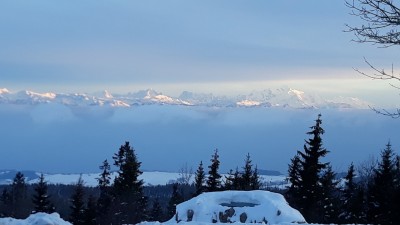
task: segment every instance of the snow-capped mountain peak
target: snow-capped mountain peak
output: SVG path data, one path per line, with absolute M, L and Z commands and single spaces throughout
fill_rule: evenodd
M 122 95 L 112 95 L 108 90 L 92 95 L 88 94 L 76 93 L 67 94 L 46 92 L 47 93 L 39 93 L 31 91 L 21 91 L 15 94 L 10 92 L 6 88 L 0 89 L 0 104 L 27 104 L 56 103 L 68 106 L 100 106 L 125 107 L 154 104 L 169 105 L 182 105 L 199 106 L 222 107 L 278 107 L 301 108 L 368 108 L 370 104 L 360 99 L 352 97 L 338 97 L 331 99 L 325 99 L 317 95 L 307 93 L 303 91 L 286 87 L 274 89 L 267 89 L 260 91 L 253 91 L 247 95 L 229 96 L 217 96 L 210 94 L 196 93 L 185 91 L 177 98 L 163 94 L 152 89 L 148 89 Z
M 0 88 L 0 93 L 1 95 L 6 94 L 10 94 L 10 91 L 6 88 Z
M 43 93 L 39 93 L 31 91 L 25 90 L 27 91 L 23 91 L 19 93 L 22 95 L 23 97 L 23 95 L 27 96 L 31 98 L 36 98 L 51 99 L 55 99 L 57 95 L 54 93 L 49 92 Z
M 105 90 L 104 90 L 103 94 L 105 98 L 110 99 L 115 98 L 113 96 L 109 91 Z

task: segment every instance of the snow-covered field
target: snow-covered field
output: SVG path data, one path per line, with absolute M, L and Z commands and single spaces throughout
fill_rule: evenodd
M 85 186 L 90 186 L 92 187 L 97 186 L 98 182 L 96 178 L 100 178 L 98 173 L 91 173 L 89 174 L 49 174 L 45 175 L 46 181 L 50 184 L 64 184 L 68 185 L 71 184 L 75 184 L 78 180 L 79 176 L 82 176 Z M 169 172 L 165 172 L 153 171 L 151 172 L 144 172 L 139 178 L 144 180 L 145 185 L 149 186 L 154 185 L 163 185 L 178 182 L 181 176 L 179 173 Z M 274 176 L 260 175 L 262 180 L 268 187 L 275 188 L 282 188 L 288 185 L 287 177 L 282 175 L 280 176 Z M 28 182 L 32 184 L 38 182 L 38 179 L 34 179 Z M 191 178 L 190 182 L 194 182 L 194 173 Z M 115 173 L 112 176 L 113 179 L 116 175 Z M 223 174 L 223 179 L 225 176 Z

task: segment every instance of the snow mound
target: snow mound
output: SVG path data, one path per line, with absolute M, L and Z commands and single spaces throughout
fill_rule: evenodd
M 72 225 L 72 224 L 61 219 L 59 214 L 57 213 L 48 214 L 44 213 L 38 213 L 30 215 L 28 218 L 21 220 L 23 219 L 5 218 L 0 218 L 0 225 Z
M 193 221 L 203 223 L 233 223 L 237 222 L 246 223 L 266 223 L 270 224 L 289 223 L 305 223 L 304 217 L 295 209 L 291 208 L 281 194 L 274 193 L 267 191 L 225 191 L 221 192 L 214 192 L 204 193 L 192 199 L 178 205 L 177 204 L 176 215 L 167 223 L 188 222 Z

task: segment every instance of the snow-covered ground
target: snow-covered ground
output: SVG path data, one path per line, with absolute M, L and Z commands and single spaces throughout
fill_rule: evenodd
M 56 213 L 49 214 L 41 213 L 36 213 L 38 214 L 33 214 L 28 217 L 29 218 L 23 219 L 4 218 L 0 218 L 0 225 L 72 225 L 71 223 L 67 222 L 60 218 L 60 215 Z

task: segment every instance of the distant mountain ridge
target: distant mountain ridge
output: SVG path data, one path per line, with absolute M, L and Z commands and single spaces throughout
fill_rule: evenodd
M 84 185 L 93 187 L 98 185 L 97 177 L 98 179 L 101 173 L 44 173 L 45 180 L 50 184 L 62 184 L 67 185 L 76 184 L 80 175 L 84 181 Z M 145 185 L 149 186 L 156 185 L 162 185 L 174 183 L 178 182 L 182 176 L 180 173 L 176 172 L 148 171 L 144 171 L 142 175 L 141 174 L 139 178 L 144 180 Z M 266 184 L 272 186 L 278 186 L 287 185 L 286 177 L 277 171 L 259 170 L 259 174 L 263 179 Z M 16 170 L 0 170 L 0 185 L 7 185 L 12 184 L 15 175 L 18 171 Z M 42 173 L 34 171 L 28 170 L 20 171 L 22 173 L 23 173 L 27 183 L 32 184 L 37 183 L 41 174 Z M 117 172 L 112 172 L 111 177 L 113 179 L 117 176 Z M 194 173 L 191 177 L 191 182 L 194 182 Z
M 52 92 L 40 93 L 26 90 L 17 92 L 12 92 L 5 88 L 0 89 L 0 104 L 37 105 L 37 104 L 56 103 L 68 106 L 98 106 L 121 107 L 128 107 L 144 105 L 173 105 L 196 106 L 223 107 L 268 107 L 311 108 L 352 108 L 361 109 L 368 108 L 371 104 L 358 98 L 340 96 L 330 99 L 326 99 L 314 94 L 307 94 L 306 92 L 286 87 L 275 89 L 267 89 L 260 91 L 254 91 L 246 95 L 228 96 L 217 96 L 213 94 L 197 93 L 186 91 L 182 92 L 178 97 L 174 97 L 163 94 L 152 89 L 143 90 L 136 92 L 124 94 L 113 94 L 106 90 L 95 94 L 77 93 L 50 93 Z

